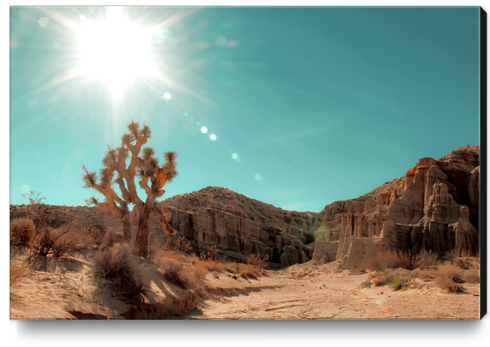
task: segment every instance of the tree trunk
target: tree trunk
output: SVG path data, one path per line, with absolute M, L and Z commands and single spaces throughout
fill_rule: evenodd
M 123 230 L 123 237 L 124 241 L 129 243 L 131 240 L 131 225 L 129 215 L 129 213 L 122 218 Z
M 137 250 L 138 255 L 142 257 L 146 258 L 148 254 L 148 225 L 149 219 L 153 206 L 153 202 L 148 200 L 145 204 L 142 212 L 141 210 L 138 231 L 136 237 L 135 243 Z

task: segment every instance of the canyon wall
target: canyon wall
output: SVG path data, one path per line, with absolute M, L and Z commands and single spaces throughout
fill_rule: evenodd
M 478 252 L 479 170 L 479 146 L 468 146 L 459 149 L 438 160 L 431 158 L 423 158 L 402 177 L 386 183 L 367 194 L 358 198 L 344 201 L 338 201 L 326 206 L 322 212 L 324 216 L 322 226 L 316 233 L 316 237 L 327 242 L 338 245 L 336 259 L 342 262 L 344 267 L 358 267 L 363 258 L 379 250 L 390 249 L 418 252 L 423 249 L 430 250 L 441 255 L 455 248 L 462 248 L 474 253 Z M 323 255 L 318 251 L 315 258 L 319 258 Z

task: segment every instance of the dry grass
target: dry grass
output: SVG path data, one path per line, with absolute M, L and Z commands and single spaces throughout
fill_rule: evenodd
M 208 269 L 201 263 L 197 257 L 193 256 L 186 256 L 181 253 L 169 252 L 164 252 L 162 257 L 157 262 L 157 263 L 161 270 L 163 277 L 170 282 L 175 284 L 184 289 L 199 288 L 208 273 Z
M 439 266 L 438 271 L 438 275 L 435 282 L 439 287 L 447 292 L 460 292 L 464 289 L 461 284 L 465 281 L 461 278 L 462 270 L 451 264 L 448 264 Z
M 378 252 L 366 260 L 365 267 L 370 270 L 376 270 L 383 271 L 389 268 L 395 268 L 398 263 L 398 256 L 395 251 L 387 250 L 389 251 Z
M 10 286 L 11 286 L 15 283 L 21 278 L 29 273 L 28 265 L 24 263 L 12 262 L 10 264 Z
M 172 251 L 176 252 L 185 253 L 191 248 L 190 244 L 186 239 L 184 236 L 180 237 L 177 241 L 173 241 L 171 237 L 169 235 L 166 240 L 166 242 L 163 248 L 166 251 Z
M 469 250 L 460 248 L 455 248 L 448 252 L 449 255 L 454 258 L 465 257 L 473 256 Z
M 36 234 L 29 243 L 29 247 L 33 253 L 43 256 L 46 256 L 51 253 L 55 257 L 59 257 L 65 254 L 73 252 L 87 247 L 92 240 L 85 238 L 79 233 L 73 230 L 69 230 L 67 226 L 62 226 L 56 229 L 53 229 L 47 226 L 43 225 L 38 229 Z
M 480 271 L 477 269 L 472 269 L 464 271 L 463 275 L 463 279 L 468 283 L 480 283 Z
M 436 266 L 437 264 L 437 254 L 434 254 L 431 250 L 427 251 L 426 250 L 422 250 L 416 257 L 416 266 L 418 267 L 422 270 L 426 270 L 427 269 L 431 266 Z
M 370 270 L 383 271 L 389 268 L 397 268 L 401 267 L 410 270 L 417 268 L 426 269 L 430 266 L 435 266 L 437 263 L 437 255 L 429 251 L 423 250 L 418 254 L 414 254 L 410 252 L 406 252 L 387 250 L 389 251 L 378 252 L 366 260 L 364 267 L 370 269 Z
M 142 270 L 137 264 L 133 249 L 128 244 L 117 244 L 112 247 L 98 251 L 95 255 L 94 268 L 95 275 L 100 278 L 111 281 L 113 290 L 115 294 L 121 296 L 126 300 L 130 300 L 135 299 L 139 300 L 144 293 L 142 275 Z
M 396 270 L 388 269 L 384 271 L 371 273 L 370 277 L 372 278 L 372 282 L 375 287 L 384 285 L 388 284 L 392 284 L 395 290 L 399 290 L 400 289 L 405 288 L 410 284 L 413 279 L 414 275 L 410 270 L 400 268 Z
M 255 254 L 254 254 L 247 256 L 245 263 L 259 269 L 265 269 L 265 268 L 268 264 L 268 256 L 263 257 L 265 258 L 260 258 L 260 256 Z
M 10 221 L 10 240 L 11 244 L 16 245 L 28 245 L 32 237 L 35 235 L 36 229 L 34 222 L 28 218 L 18 218 Z
M 224 264 L 221 262 L 217 262 L 210 260 L 203 260 L 205 261 L 201 261 L 201 263 L 204 267 L 210 271 L 223 271 L 224 269 Z
M 436 271 L 432 270 L 416 270 L 414 274 L 414 276 L 419 278 L 424 282 L 430 281 L 434 280 L 437 275 Z

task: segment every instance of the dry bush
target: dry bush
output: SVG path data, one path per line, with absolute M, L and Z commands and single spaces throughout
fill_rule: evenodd
M 203 254 L 203 252 L 200 256 L 200 259 L 204 261 L 205 260 L 213 260 L 214 257 L 218 252 L 219 251 L 216 245 L 215 245 L 209 249 L 208 254 Z
M 246 257 L 246 264 L 250 265 L 259 269 L 265 269 L 265 268 L 268 264 L 269 257 L 267 255 L 263 258 L 260 258 L 260 256 L 255 254 L 253 254 Z
M 101 244 L 103 240 L 103 236 L 108 233 L 103 231 L 99 226 L 90 225 L 82 229 L 81 232 L 85 237 L 88 237 L 93 241 L 91 242 L 97 246 L 101 245 Z
M 399 263 L 398 254 L 394 251 L 389 250 L 375 253 L 374 255 L 367 259 L 365 263 L 365 267 L 370 270 L 380 270 L 382 271 L 389 268 L 394 268 Z
M 204 267 L 210 271 L 223 271 L 224 267 L 224 264 L 221 262 L 216 262 L 212 260 L 203 260 L 205 261 L 201 261 L 201 263 Z
M 177 252 L 186 253 L 190 248 L 190 244 L 185 237 L 186 236 L 181 236 L 177 241 L 173 241 L 171 237 L 167 237 L 165 244 L 162 248 L 166 251 L 173 251 Z
M 173 253 L 168 258 L 167 255 L 159 261 L 159 266 L 165 279 L 172 283 L 173 283 L 184 289 L 195 288 L 199 287 L 199 286 L 208 273 L 208 271 L 199 261 L 195 261 L 196 259 L 191 258 L 189 259 L 184 256 L 183 259 Z
M 52 247 L 52 252 L 54 257 L 59 257 L 62 255 L 76 251 L 89 246 L 91 240 L 84 239 L 78 232 L 74 231 L 67 230 L 64 227 L 53 230 L 51 235 L 55 238 Z
M 137 264 L 133 249 L 127 244 L 117 244 L 112 247 L 98 251 L 95 255 L 94 268 L 94 272 L 97 277 L 110 281 L 115 294 L 122 296 L 125 300 L 140 299 L 144 293 L 142 275 L 142 270 Z
M 239 268 L 238 263 L 235 263 L 231 262 L 229 263 L 225 263 L 224 265 L 224 269 L 229 272 L 233 274 L 238 274 L 239 272 Z
M 255 266 L 247 264 L 239 264 L 238 268 L 238 272 L 240 276 L 246 279 L 251 278 L 256 279 L 263 273 L 263 269 L 258 268 Z
M 408 269 L 399 268 L 396 270 L 388 269 L 384 271 L 371 273 L 370 276 L 372 278 L 372 282 L 374 286 L 381 286 L 387 284 L 392 284 L 396 291 L 405 287 L 411 282 L 413 278 L 413 274 Z
M 393 272 L 394 279 L 393 277 L 393 284 L 396 290 L 398 290 L 407 287 L 411 282 L 413 278 L 413 275 L 411 271 L 407 269 L 401 268 L 398 269 Z
M 459 248 L 455 248 L 448 252 L 451 257 L 455 258 L 464 257 L 468 257 L 472 255 L 470 251 L 466 249 Z
M 455 258 L 453 261 L 454 264 L 461 269 L 466 270 L 472 268 L 473 264 L 468 258 Z
M 467 283 L 480 283 L 480 271 L 477 269 L 472 269 L 464 271 L 463 278 Z
M 30 240 L 29 246 L 32 252 L 41 256 L 46 256 L 50 253 L 54 243 L 54 231 L 49 227 L 44 225 L 39 227 L 35 236 Z
M 21 278 L 27 274 L 28 274 L 29 270 L 26 263 L 11 262 L 10 265 L 10 286 L 11 286 Z
M 403 252 L 399 251 L 398 253 L 397 251 L 397 256 L 396 265 L 405 269 L 412 270 L 416 268 L 418 264 L 418 257 L 411 252 L 410 251 L 406 252 Z
M 28 245 L 32 237 L 35 235 L 36 229 L 34 221 L 28 218 L 18 218 L 10 221 L 10 240 L 11 244 L 16 245 Z
M 448 264 L 439 266 L 438 271 L 438 275 L 435 281 L 436 285 L 437 285 L 441 288 L 447 292 L 459 292 L 463 290 L 461 283 L 465 282 L 461 277 L 462 270 L 451 264 Z
M 45 225 L 41 225 L 38 230 L 36 235 L 31 240 L 29 244 L 31 251 L 35 254 L 46 256 L 51 253 L 56 257 L 84 248 L 88 247 L 90 239 L 85 239 L 77 232 L 73 230 L 69 230 L 65 225 L 56 229 L 53 229 Z
M 434 279 L 436 276 L 436 272 L 431 270 L 416 270 L 414 274 L 415 276 L 419 278 L 424 282 L 430 281 Z
M 434 254 L 431 250 L 427 251 L 424 248 L 416 257 L 416 263 L 418 267 L 422 270 L 426 270 L 429 266 L 433 266 L 437 265 L 437 254 Z
M 460 292 L 464 289 L 463 288 L 461 284 L 455 282 L 449 278 L 445 277 L 437 277 L 436 281 L 435 282 L 439 287 L 447 292 L 456 292 L 454 293 Z
M 370 278 L 372 279 L 372 282 L 375 287 L 378 286 L 384 285 L 391 282 L 393 279 L 393 270 L 389 269 L 382 271 L 378 271 L 370 274 Z

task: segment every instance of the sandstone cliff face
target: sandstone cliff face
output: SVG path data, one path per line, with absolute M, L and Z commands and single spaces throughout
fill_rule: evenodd
M 438 160 L 431 158 L 423 158 L 401 178 L 386 183 L 369 193 L 356 199 L 336 202 L 326 206 L 322 212 L 324 215 L 322 227 L 317 231 L 317 236 L 329 242 L 338 243 L 337 260 L 342 261 L 345 267 L 356 267 L 364 256 L 382 249 L 397 249 L 405 251 L 410 250 L 417 252 L 423 249 L 431 250 L 441 255 L 454 248 L 463 248 L 473 252 L 478 252 L 478 219 L 479 197 L 479 146 L 468 146 L 457 150 Z M 321 257 L 319 252 L 315 257 Z
M 199 191 L 170 198 L 162 202 L 158 203 L 158 207 L 169 216 L 169 223 L 177 232 L 178 236 L 184 236 L 189 240 L 193 241 L 196 253 L 206 253 L 212 246 L 216 245 L 222 254 L 234 259 L 242 259 L 248 255 L 258 253 L 262 256 L 268 255 L 273 262 L 286 266 L 307 261 L 311 259 L 313 252 L 313 232 L 321 226 L 323 217 L 318 213 L 286 211 L 268 204 L 248 198 L 224 188 L 214 187 L 208 187 Z

